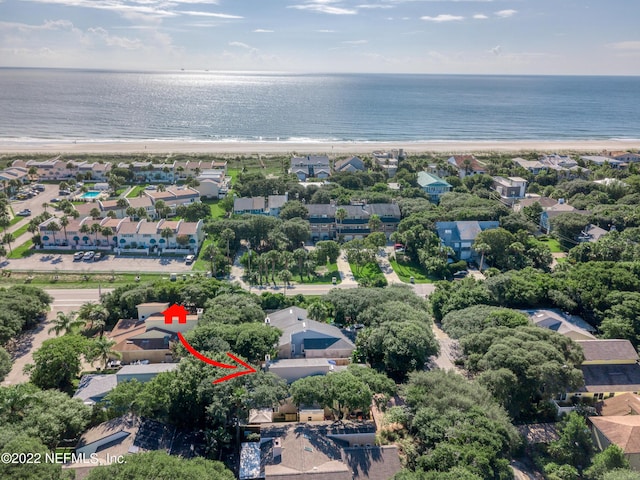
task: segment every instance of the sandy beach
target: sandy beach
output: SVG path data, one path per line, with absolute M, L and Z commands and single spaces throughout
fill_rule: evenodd
M 640 149 L 640 140 L 570 140 L 546 141 L 525 140 L 521 141 L 444 141 L 422 142 L 357 142 L 319 143 L 308 142 L 302 143 L 290 142 L 203 142 L 181 141 L 83 142 L 17 143 L 4 143 L 0 140 L 0 155 L 19 154 L 148 154 L 208 154 L 225 156 L 230 155 L 253 155 L 260 154 L 265 156 L 283 154 L 323 154 L 341 156 L 353 154 L 365 154 L 377 150 L 385 150 L 401 148 L 409 154 L 428 153 L 459 153 L 508 152 L 512 153 L 536 151 L 541 153 L 564 152 L 580 152 L 623 151 Z

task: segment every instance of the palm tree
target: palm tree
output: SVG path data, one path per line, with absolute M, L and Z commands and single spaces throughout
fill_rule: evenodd
M 14 235 L 10 232 L 8 232 L 3 235 L 2 239 L 2 243 L 8 245 L 10 253 L 12 253 L 12 248 L 11 244 L 14 240 Z
M 5 248 L 2 246 L 0 246 L 0 258 L 5 258 L 7 256 L 7 252 Z
M 289 270 L 285 269 L 284 269 L 280 271 L 279 276 L 283 281 L 284 285 L 284 294 L 286 297 L 286 290 L 290 283 L 289 283 L 293 276 L 293 275 Z
M 271 263 L 272 270 L 271 279 L 273 281 L 274 285 L 276 284 L 275 277 L 275 273 L 277 265 L 279 262 L 280 257 L 280 253 L 276 250 L 272 250 L 264 254 L 266 256 L 266 260 Z
M 126 208 L 125 213 L 125 214 L 133 220 L 133 216 L 134 218 L 136 215 L 136 210 L 134 207 L 130 206 Z
M 92 360 L 102 360 L 103 368 L 105 370 L 110 359 L 115 358 L 122 358 L 122 354 L 114 350 L 113 349 L 117 342 L 106 337 L 100 336 L 99 338 L 95 339 L 90 347 L 91 354 L 90 355 Z
M 336 210 L 335 217 L 338 221 L 341 226 L 343 222 L 347 217 L 348 215 L 347 210 L 341 207 Z M 341 232 L 342 228 L 340 227 L 338 231 L 339 235 Z
M 165 216 L 167 208 L 166 203 L 162 200 L 157 200 L 154 205 L 156 212 L 157 215 L 161 218 Z
M 100 335 L 102 337 L 104 333 L 104 329 L 106 325 L 106 320 L 109 314 L 105 307 L 99 304 L 88 302 L 81 306 L 78 312 L 79 318 L 87 322 L 90 322 L 90 329 L 99 328 L 101 332 Z
M 91 229 L 89 225 L 87 223 L 83 223 L 80 228 L 79 232 L 86 235 L 90 233 L 91 233 Z M 85 243 L 86 245 L 86 240 Z
M 230 241 L 234 240 L 235 238 L 235 233 L 232 229 L 228 228 L 226 228 L 220 233 L 220 237 L 222 241 L 226 242 L 227 256 L 228 260 L 230 264 L 232 263 L 230 257 Z
M 48 333 L 55 332 L 57 337 L 60 333 L 66 334 L 74 332 L 78 327 L 82 327 L 85 323 L 85 322 L 76 316 L 78 312 L 73 311 L 66 315 L 64 312 L 58 311 L 56 317 L 52 322 L 52 327 L 48 329 Z
M 52 233 L 54 246 L 56 244 L 56 240 L 55 233 L 60 231 L 60 225 L 54 221 L 50 222 L 52 223 L 47 224 L 46 229 Z
M 97 245 L 98 243 L 97 236 L 98 234 L 102 229 L 99 223 L 93 223 L 90 228 L 90 232 L 94 234 L 94 245 Z
M 148 218 L 148 214 L 146 208 L 144 207 L 139 207 L 137 210 L 137 215 L 139 219 L 146 219 Z
M 166 191 L 166 186 L 163 184 L 159 184 L 157 187 L 157 191 L 159 192 L 163 192 Z
M 63 229 L 66 243 L 68 243 L 68 240 L 66 228 L 68 226 L 69 222 L 69 218 L 65 215 L 64 215 L 60 218 L 59 222 L 61 226 Z
M 89 214 L 94 220 L 100 218 L 101 214 L 100 210 L 96 207 L 95 207 L 90 210 Z
M 211 270 L 213 278 L 216 278 L 217 274 L 216 267 L 216 261 L 215 261 L 217 253 L 217 248 L 214 242 L 212 242 L 206 247 L 205 254 L 206 258 L 210 259 L 211 265 Z
M 128 201 L 124 198 L 121 198 L 117 200 L 117 204 L 118 208 L 122 209 L 126 209 L 129 205 Z
M 109 244 L 109 240 L 112 235 L 113 237 L 113 229 L 110 227 L 105 227 L 101 229 L 101 234 L 105 237 L 107 246 Z
M 45 202 L 43 202 L 41 206 L 42 206 L 45 212 L 46 212 L 48 207 L 50 206 L 49 203 Z
M 300 282 L 303 283 L 303 269 L 305 261 L 308 257 L 308 253 L 306 249 L 302 248 L 297 248 L 299 249 L 294 250 L 293 254 L 294 258 L 298 263 L 298 271 L 300 278 Z
M 474 244 L 473 249 L 477 252 L 481 253 L 481 258 L 479 266 L 479 271 L 482 272 L 485 255 L 491 251 L 491 246 L 486 243 L 482 242 L 478 242 L 480 243 Z
M 375 232 L 379 231 L 382 226 L 382 222 L 380 218 L 377 214 L 372 214 L 368 222 L 368 226 L 370 230 L 370 232 Z
M 174 231 L 170 227 L 166 227 L 162 229 L 161 233 L 161 237 L 167 240 L 166 244 L 168 247 L 168 240 L 174 235 Z

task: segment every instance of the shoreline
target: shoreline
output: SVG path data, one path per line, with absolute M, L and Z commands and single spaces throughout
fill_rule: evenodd
M 0 139 L 0 155 L 47 154 L 51 155 L 64 154 L 172 154 L 176 153 L 191 154 L 230 155 L 245 154 L 272 155 L 285 154 L 324 154 L 338 156 L 370 153 L 376 150 L 388 150 L 402 148 L 407 154 L 436 153 L 486 153 L 490 152 L 503 153 L 534 152 L 546 153 L 575 151 L 580 152 L 623 151 L 640 149 L 640 140 L 612 139 L 604 140 L 522 140 L 492 141 L 472 140 L 462 141 L 380 142 L 319 142 L 211 141 L 124 141 L 84 142 L 56 141 L 37 143 L 4 143 Z

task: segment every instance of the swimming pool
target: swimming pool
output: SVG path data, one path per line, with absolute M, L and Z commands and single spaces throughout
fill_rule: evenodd
M 80 197 L 80 198 L 85 199 L 93 199 L 99 196 L 102 193 L 99 191 L 90 191 L 83 193 Z

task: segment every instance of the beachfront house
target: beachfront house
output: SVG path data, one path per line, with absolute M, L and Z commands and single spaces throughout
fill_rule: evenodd
M 334 167 L 335 172 L 352 172 L 364 171 L 366 170 L 366 166 L 363 160 L 356 156 L 353 157 L 342 159 L 335 162 Z
M 520 177 L 507 177 L 495 176 L 493 179 L 493 187 L 500 196 L 502 201 L 511 205 L 517 200 L 524 199 L 527 185 L 527 180 Z
M 316 204 L 307 204 L 309 215 L 308 219 L 311 229 L 311 240 L 315 242 L 321 240 L 330 240 L 342 238 L 346 241 L 364 238 L 371 233 L 369 222 L 372 215 L 377 215 L 381 222 L 380 230 L 388 237 L 396 231 L 401 218 L 400 210 L 397 204 L 393 203 L 387 204 L 368 204 L 363 202 L 350 205 Z
M 331 175 L 330 162 L 329 158 L 325 155 L 319 156 L 314 156 L 310 155 L 305 157 L 293 157 L 291 160 L 290 168 L 289 172 L 295 174 L 300 181 L 305 181 L 310 178 L 315 178 L 322 179 L 327 178 Z
M 476 159 L 475 155 L 455 155 L 447 158 L 447 163 L 449 164 L 457 171 L 460 178 L 473 175 L 484 174 L 486 173 L 486 169 L 484 165 Z

